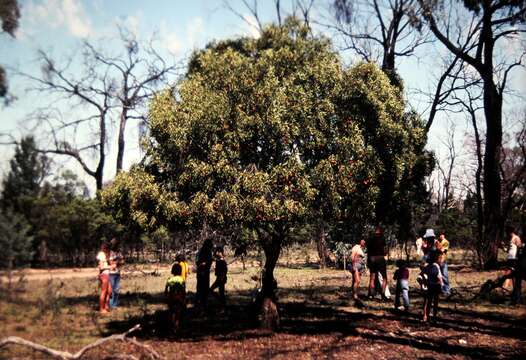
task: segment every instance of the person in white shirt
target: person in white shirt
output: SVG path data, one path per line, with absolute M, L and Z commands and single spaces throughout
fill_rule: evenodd
M 523 246 L 521 239 L 517 234 L 515 230 L 512 226 L 506 226 L 506 233 L 509 240 L 509 244 L 507 250 L 507 259 L 506 266 L 505 275 L 509 275 L 515 270 L 517 266 L 518 254 L 518 249 Z M 505 288 L 511 285 L 515 288 L 514 280 L 512 277 L 511 279 L 507 279 L 503 286 Z
M 109 300 L 112 292 L 111 287 L 109 280 L 110 265 L 109 264 L 110 250 L 108 244 L 103 243 L 98 254 L 96 258 L 98 262 L 99 276 L 98 276 L 100 284 L 101 292 L 99 299 L 99 311 L 101 314 L 105 314 L 109 313 Z
M 354 246 L 351 250 L 351 262 L 352 284 L 353 298 L 358 300 L 358 294 L 361 277 L 361 273 L 363 272 L 364 268 L 364 264 L 365 254 L 363 250 L 366 246 L 366 243 L 364 239 L 361 239 L 359 243 Z

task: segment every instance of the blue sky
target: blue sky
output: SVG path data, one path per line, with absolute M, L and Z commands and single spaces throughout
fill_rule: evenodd
M 258 31 L 248 23 L 255 22 L 239 0 L 230 1 L 233 7 L 244 17 L 246 22 L 225 7 L 222 0 L 158 0 L 154 1 L 80 0 L 21 0 L 22 14 L 20 26 L 14 40 L 6 35 L 0 35 L 1 63 L 8 68 L 17 68 L 25 72 L 38 73 L 41 66 L 35 61 L 37 49 L 42 49 L 51 53 L 57 58 L 66 57 L 78 49 L 82 39 L 105 43 L 110 50 L 118 45 L 110 40 L 117 35 L 117 25 L 125 26 L 144 40 L 156 35 L 158 47 L 167 56 L 173 56 L 177 60 L 184 60 L 193 49 L 202 47 L 211 40 L 243 35 L 255 35 Z M 21 78 L 9 76 L 10 89 L 19 99 L 8 107 L 0 108 L 0 133 L 10 133 L 18 136 L 34 131 L 25 119 L 37 106 L 42 106 L 53 100 L 33 92 L 27 93 L 28 83 Z M 408 89 L 426 89 L 431 86 L 432 66 L 433 59 L 422 58 L 400 59 L 398 69 Z M 435 150 L 439 155 L 444 152 L 442 141 L 449 123 L 442 117 L 437 119 L 431 130 L 429 148 Z M 516 71 L 511 81 L 512 88 L 524 96 L 526 80 L 525 71 Z M 275 19 L 272 1 L 259 1 L 261 20 Z M 128 166 L 140 157 L 136 142 L 128 147 L 125 161 Z M 456 119 L 457 141 L 461 144 L 464 140 L 464 133 L 468 130 L 465 119 Z M 4 147 L 0 155 L 0 171 L 5 172 L 13 150 Z M 106 179 L 113 177 L 115 154 L 110 149 Z M 79 170 L 73 160 L 56 158 L 61 165 Z M 508 107 L 516 108 L 523 99 L 511 101 Z M 129 130 L 130 138 L 135 138 L 136 128 L 132 125 Z M 412 98 L 411 104 L 422 110 L 423 106 Z M 345 62 L 351 62 L 352 56 L 344 54 Z M 83 177 L 92 188 L 94 182 L 89 178 Z M 441 51 L 436 49 L 427 49 L 427 51 Z

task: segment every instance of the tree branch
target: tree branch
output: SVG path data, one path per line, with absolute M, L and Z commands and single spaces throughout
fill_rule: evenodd
M 19 337 L 11 336 L 4 338 L 0 340 L 0 348 L 4 347 L 10 344 L 20 345 L 48 355 L 55 359 L 66 360 L 76 360 L 81 358 L 85 353 L 110 341 L 121 341 L 130 343 L 144 350 L 152 360 L 163 359 L 153 348 L 148 345 L 140 343 L 134 338 L 129 338 L 128 335 L 140 329 L 140 325 L 138 324 L 122 334 L 112 335 L 98 340 L 92 343 L 87 345 L 74 354 L 69 352 L 53 349 L 31 341 L 29 341 Z M 126 358 L 136 359 L 130 355 Z

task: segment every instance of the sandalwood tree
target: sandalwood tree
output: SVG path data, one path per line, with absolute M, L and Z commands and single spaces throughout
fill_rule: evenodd
M 175 89 L 160 92 L 150 106 L 150 141 L 146 165 L 118 175 L 113 184 L 102 192 L 102 199 L 115 214 L 146 228 L 168 223 L 171 228 L 208 226 L 220 229 L 235 224 L 254 230 L 266 257 L 262 277 L 263 294 L 270 299 L 274 296 L 274 271 L 282 246 L 295 225 L 301 222 L 318 220 L 351 222 L 364 226 L 372 223 L 384 164 L 378 153 L 379 143 L 384 142 L 386 152 L 392 153 L 398 170 L 394 172 L 395 182 L 402 178 L 404 168 L 411 165 L 412 158 L 401 151 L 413 136 L 401 122 L 404 118 L 404 103 L 398 88 L 391 85 L 386 75 L 373 64 L 362 64 L 346 70 L 327 39 L 313 36 L 306 26 L 294 19 L 288 19 L 283 26 L 267 26 L 258 39 L 246 38 L 208 45 L 207 49 L 195 54 L 190 63 L 188 74 Z

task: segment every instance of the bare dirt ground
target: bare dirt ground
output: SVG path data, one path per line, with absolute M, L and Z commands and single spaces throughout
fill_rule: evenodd
M 10 299 L 4 294 L 0 300 L 0 337 L 14 335 L 42 343 L 48 346 L 73 352 L 101 337 L 124 332 L 139 323 L 143 329 L 135 334 L 138 340 L 150 345 L 167 359 L 309 359 L 313 358 L 342 359 L 414 359 L 418 358 L 477 359 L 518 359 L 526 357 L 526 305 L 512 306 L 507 304 L 508 293 L 498 290 L 488 299 L 472 299 L 484 280 L 497 276 L 497 272 L 480 272 L 452 265 L 450 272 L 451 282 L 457 293 L 449 299 L 442 299 L 438 318 L 427 325 L 420 321 L 422 297 L 415 283 L 417 268 L 411 268 L 411 314 L 405 315 L 394 311 L 392 302 L 364 299 L 358 303 L 351 301 L 349 292 L 350 280 L 342 270 L 320 270 L 313 265 L 284 258 L 276 272 L 279 288 L 279 309 L 282 316 L 280 329 L 274 334 L 257 329 L 257 320 L 252 314 L 251 301 L 257 282 L 258 269 L 255 261 L 243 272 L 240 263 L 231 263 L 228 284 L 228 306 L 223 311 L 212 295 L 207 314 L 198 314 L 193 307 L 193 292 L 195 288 L 195 276 L 191 275 L 188 282 L 189 305 L 181 332 L 176 335 L 170 329 L 162 292 L 168 266 L 136 269 L 123 274 L 120 308 L 109 316 L 101 318 L 96 311 L 97 284 L 92 269 L 78 271 L 60 270 L 42 273 L 38 271 L 27 275 Z M 97 359 L 130 353 L 139 358 L 149 358 L 138 347 L 121 343 L 112 343 L 86 353 L 85 359 Z M 47 358 L 35 352 L 14 346 L 0 349 L 0 358 Z M 366 275 L 361 290 L 365 292 Z M 391 277 L 394 270 L 391 266 L 388 273 Z

